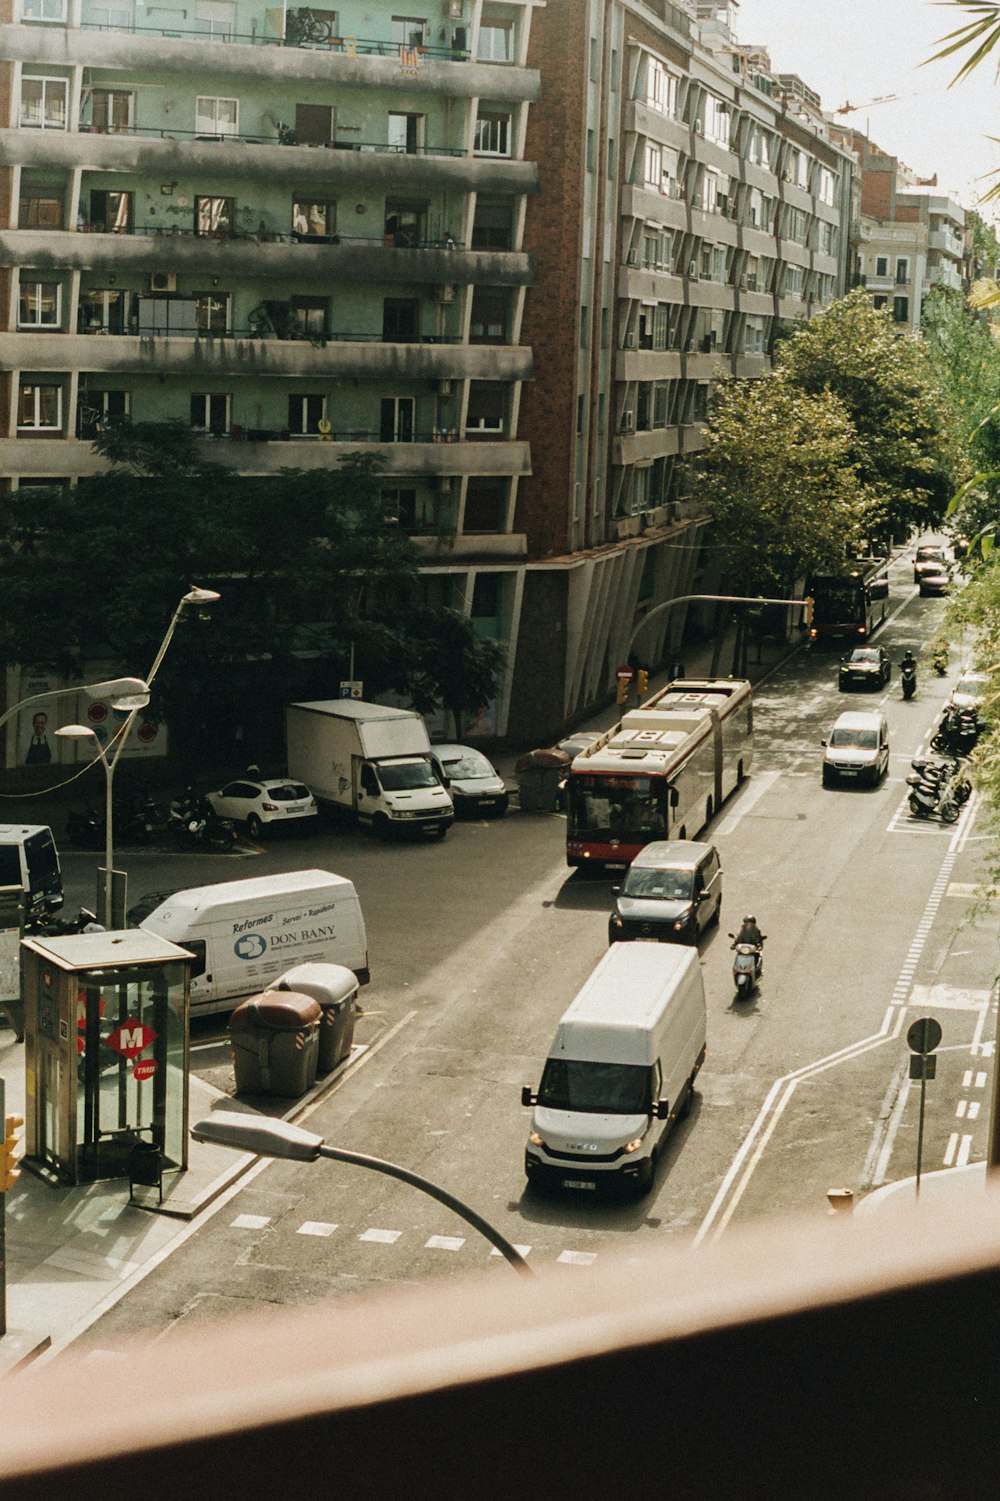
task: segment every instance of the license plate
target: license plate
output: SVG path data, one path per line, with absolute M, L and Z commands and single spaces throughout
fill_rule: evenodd
M 567 1189 L 591 1191 L 596 1191 L 597 1186 L 596 1181 L 589 1180 L 567 1179 L 563 1179 L 562 1186 Z
M 859 773 L 854 769 L 842 769 L 839 774 L 843 777 L 850 777 L 855 776 Z

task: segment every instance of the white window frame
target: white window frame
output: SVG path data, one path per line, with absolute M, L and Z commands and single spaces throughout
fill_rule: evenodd
M 326 394 L 314 392 L 291 392 L 288 399 L 288 424 L 290 434 L 294 437 L 312 437 L 318 434 L 319 424 L 327 420 L 328 406 L 328 398 Z M 319 411 L 315 418 L 316 428 L 310 427 L 310 403 L 319 402 Z M 297 422 L 293 426 L 291 408 L 293 402 L 301 403 Z
M 59 382 L 53 381 L 27 380 L 20 383 L 18 388 L 17 425 L 18 432 L 61 432 L 63 424 L 63 387 Z M 56 419 L 54 423 L 43 423 L 38 420 L 41 392 L 52 390 L 56 391 Z M 23 396 L 28 392 L 32 392 L 35 420 L 29 423 L 22 423 L 21 416 Z
M 92 5 L 89 14 L 89 26 L 103 30 L 118 30 L 131 31 L 134 26 L 134 8 L 131 0 L 108 0 L 104 5 Z M 99 19 L 105 15 L 107 19 Z
M 835 201 L 836 181 L 835 174 L 828 168 L 821 166 L 819 172 L 819 185 L 818 196 L 821 202 L 832 207 Z
M 392 15 L 391 20 L 393 31 L 393 42 L 398 45 L 407 47 L 427 45 L 427 17 L 422 18 L 402 15 Z
M 222 435 L 228 435 L 231 430 L 232 406 L 232 393 L 204 392 L 192 392 L 190 399 L 192 404 L 197 401 L 203 403 L 205 421 L 201 423 L 191 423 L 192 431 L 215 436 L 211 423 L 211 410 L 212 404 L 221 400 L 224 404 L 224 415 L 222 431 Z
M 650 56 L 647 61 L 646 82 L 646 105 L 662 114 L 672 116 L 676 114 L 677 80 L 658 58 Z
M 62 287 L 59 281 L 43 281 L 30 277 L 26 278 L 22 275 L 19 284 L 18 307 L 18 328 L 45 330 L 59 330 L 61 326 L 61 303 Z M 41 304 L 41 296 L 43 288 L 54 288 L 55 293 L 54 308 L 54 317 L 49 320 L 37 316 L 33 318 L 23 318 L 21 311 L 22 298 L 27 290 L 34 292 L 36 312 Z
M 484 17 L 481 22 L 477 47 L 477 61 L 489 62 L 493 64 L 512 64 L 516 59 L 514 22 Z
M 19 126 L 23 129 L 60 130 L 65 132 L 68 128 L 69 80 L 58 76 L 38 75 L 22 75 L 19 108 Z M 30 84 L 41 85 L 40 116 L 36 122 L 26 117 L 25 85 Z M 56 97 L 61 91 L 62 99 L 62 112 L 61 123 L 49 123 L 47 117 L 47 106 L 50 90 Z
M 713 213 L 717 211 L 720 188 L 720 175 L 715 169 L 707 168 L 703 172 L 702 179 L 699 185 L 699 193 L 700 207 L 706 212 Z
M 54 24 L 65 23 L 67 19 L 67 0 L 21 0 L 21 21 Z
M 199 95 L 196 99 L 195 134 L 201 136 L 236 137 L 239 129 L 239 98 L 223 96 L 207 96 Z M 219 106 L 231 106 L 232 120 L 219 119 Z
M 213 43 L 231 41 L 235 33 L 236 8 L 234 0 L 196 0 L 195 13 L 195 22 L 198 34 Z
M 645 185 L 658 191 L 662 190 L 663 178 L 663 149 L 661 145 L 647 139 L 644 144 L 643 157 L 643 181 Z
M 513 117 L 510 113 L 496 113 L 488 111 L 477 116 L 475 128 L 475 142 L 474 151 L 477 156 L 488 156 L 508 159 L 512 154 Z

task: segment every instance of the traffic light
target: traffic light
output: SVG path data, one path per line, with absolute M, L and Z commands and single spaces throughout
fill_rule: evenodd
M 616 703 L 620 705 L 626 703 L 629 693 L 630 684 L 629 679 L 619 675 L 617 680 Z
M 638 696 L 640 700 L 645 696 L 648 686 L 648 681 L 649 675 L 647 670 L 640 668 L 637 672 L 636 684 Z
M 0 1150 L 0 1194 L 11 1190 L 20 1174 L 19 1160 L 14 1154 L 19 1140 L 17 1132 L 24 1124 L 23 1117 L 16 1115 L 6 1115 L 4 1125 L 4 1137 Z
M 803 611 L 802 624 L 807 628 L 813 625 L 814 600 L 812 596 L 806 596 L 803 602 Z

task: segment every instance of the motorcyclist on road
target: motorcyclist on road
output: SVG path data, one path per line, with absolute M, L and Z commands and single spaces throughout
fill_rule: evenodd
M 911 670 L 915 673 L 917 664 L 914 656 L 911 650 L 907 649 L 900 661 L 901 670 L 904 672 Z
M 749 944 L 758 949 L 762 948 L 764 937 L 753 915 L 746 915 L 743 920 L 740 930 L 735 939 L 736 944 Z

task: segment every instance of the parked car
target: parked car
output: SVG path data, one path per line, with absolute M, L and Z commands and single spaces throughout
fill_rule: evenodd
M 475 748 L 457 744 L 432 745 L 432 753 L 446 779 L 457 817 L 472 817 L 488 814 L 503 816 L 507 811 L 509 800 L 507 788 L 502 778 L 485 755 Z
M 822 782 L 825 787 L 836 785 L 844 781 L 864 782 L 876 787 L 888 770 L 889 752 L 888 726 L 885 716 L 878 712 L 845 712 L 836 720 L 828 740 L 823 740 L 824 754 L 822 768 Z
M 717 850 L 713 844 L 684 840 L 650 842 L 633 860 L 620 887 L 612 889 L 616 897 L 615 910 L 609 919 L 609 943 L 631 940 L 697 942 L 704 929 L 719 920 L 722 896 L 722 870 Z
M 849 656 L 841 659 L 838 677 L 838 687 L 841 692 L 856 687 L 879 689 L 887 683 L 891 675 L 891 663 L 887 649 L 880 646 L 856 647 Z
M 938 544 L 926 544 L 918 547 L 915 554 L 913 567 L 914 571 L 913 575 L 914 583 L 919 583 L 924 572 L 945 567 L 948 560 L 946 547 Z
M 990 683 L 990 675 L 969 670 L 963 670 L 952 692 L 949 702 L 959 708 L 977 708 L 981 705 Z
M 293 824 L 300 829 L 314 827 L 318 814 L 317 803 L 310 789 L 303 783 L 285 778 L 266 778 L 258 780 L 239 778 L 228 783 L 219 790 L 207 793 L 207 800 L 217 814 L 245 825 L 250 838 L 259 838 L 266 826 L 277 824 Z
M 919 596 L 943 595 L 948 593 L 950 586 L 950 576 L 948 570 L 944 566 L 936 565 L 922 571 L 919 578 Z

